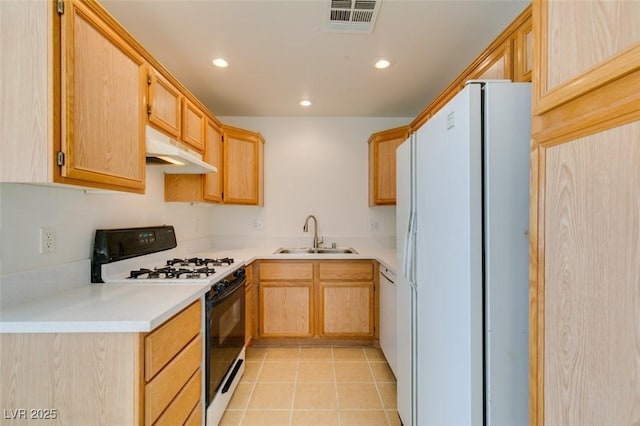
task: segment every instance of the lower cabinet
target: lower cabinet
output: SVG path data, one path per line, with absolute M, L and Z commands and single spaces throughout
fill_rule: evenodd
M 270 262 L 262 261 L 259 268 L 260 283 L 259 298 L 259 312 L 260 320 L 259 327 L 260 337 L 310 337 L 314 335 L 313 316 L 313 275 L 314 264 L 310 262 L 282 261 Z
M 374 331 L 374 269 L 373 262 L 331 261 L 319 262 L 319 295 L 320 303 L 319 334 L 325 336 L 340 336 L 373 337 Z
M 375 333 L 375 297 L 374 263 L 369 260 L 274 261 L 260 261 L 259 272 L 259 336 L 264 338 L 277 337 L 373 338 Z
M 44 420 L 56 424 L 152 425 L 201 424 L 203 412 L 202 399 L 202 366 L 201 302 L 197 301 L 149 333 L 46 333 L 0 334 L 0 375 L 2 382 L 0 389 L 0 406 L 17 410 L 28 406 L 25 419 L 33 421 Z
M 203 347 L 203 339 L 200 333 L 201 323 L 201 305 L 199 301 L 190 306 L 145 337 L 144 349 L 145 353 L 145 424 L 163 424 L 170 425 L 183 423 L 189 416 L 200 400 L 201 392 L 202 374 L 201 370 Z

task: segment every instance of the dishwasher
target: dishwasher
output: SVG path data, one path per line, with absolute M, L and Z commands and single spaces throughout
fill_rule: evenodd
M 380 317 L 379 322 L 380 326 L 379 335 L 379 340 L 381 348 L 394 375 L 396 375 L 397 361 L 398 358 L 397 353 L 398 349 L 396 323 L 397 325 L 396 314 L 397 310 L 396 305 L 396 291 L 395 276 L 392 270 L 380 264 L 380 275 L 379 279 L 380 285 Z

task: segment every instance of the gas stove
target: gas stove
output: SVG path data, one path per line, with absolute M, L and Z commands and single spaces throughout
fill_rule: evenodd
M 213 276 L 220 270 L 226 270 L 234 264 L 234 259 L 229 258 L 213 259 L 207 258 L 195 257 L 182 259 L 174 258 L 166 261 L 166 265 L 158 267 L 153 267 L 153 269 L 145 268 L 140 268 L 135 270 L 131 270 L 127 278 L 137 280 L 165 280 L 169 279 L 180 280 L 206 280 Z M 219 267 L 217 270 L 214 266 Z
M 212 285 L 227 278 L 244 264 L 229 257 L 214 258 L 209 256 L 182 257 L 178 256 L 175 232 L 172 226 L 101 230 L 96 230 L 91 266 L 93 283 L 148 283 L 185 284 L 208 283 Z

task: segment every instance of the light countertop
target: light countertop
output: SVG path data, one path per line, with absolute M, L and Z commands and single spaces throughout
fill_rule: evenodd
M 90 284 L 61 292 L 52 297 L 38 300 L 4 309 L 0 312 L 0 333 L 38 333 L 73 332 L 77 333 L 114 332 L 149 332 L 209 291 L 210 286 L 202 284 L 175 285 L 153 284 Z
M 219 249 L 215 248 L 201 254 L 210 257 L 216 257 L 227 256 L 236 259 L 243 259 L 247 265 L 256 260 L 268 259 L 281 260 L 314 260 L 319 259 L 324 260 L 337 259 L 341 260 L 358 259 L 367 259 L 376 260 L 392 271 L 396 271 L 396 254 L 395 249 L 383 249 L 361 248 L 353 246 L 358 253 L 356 254 L 273 254 L 279 247 L 258 248 L 254 247 L 237 249 Z
M 149 332 L 206 293 L 211 286 L 204 284 L 144 284 L 88 284 L 65 290 L 51 296 L 4 308 L 0 312 L 0 333 L 23 333 L 88 332 Z M 232 257 L 247 264 L 260 259 L 296 260 L 327 259 L 369 259 L 376 260 L 394 272 L 396 268 L 396 255 L 394 249 L 377 249 L 353 247 L 359 254 L 273 254 L 279 247 L 267 248 L 257 248 L 230 249 L 215 248 L 197 254 L 208 257 Z

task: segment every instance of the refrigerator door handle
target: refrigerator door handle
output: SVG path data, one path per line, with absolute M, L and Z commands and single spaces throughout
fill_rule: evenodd
M 404 275 L 407 280 L 412 287 L 416 288 L 415 255 L 416 236 L 415 223 L 417 218 L 413 209 L 410 213 L 408 222 L 407 233 L 405 240 Z

